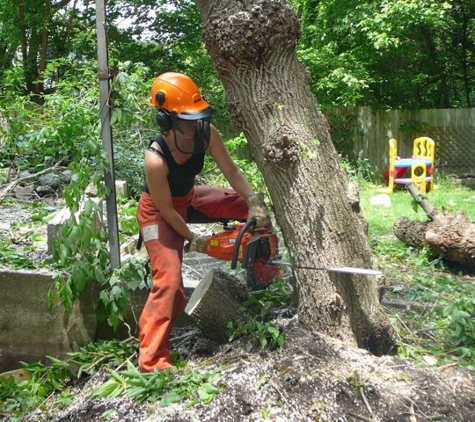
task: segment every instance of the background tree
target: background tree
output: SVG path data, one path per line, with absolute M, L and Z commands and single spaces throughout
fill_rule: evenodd
M 323 105 L 368 105 L 378 108 L 434 108 L 471 107 L 472 103 L 474 72 L 473 68 L 475 39 L 475 7 L 471 1 L 463 0 L 450 1 L 436 0 L 421 2 L 416 0 L 402 1 L 354 1 L 340 2 L 332 0 L 293 0 L 294 5 L 302 22 L 303 35 L 299 44 L 299 55 L 312 73 L 312 89 Z
M 21 0 L 17 2 L 4 2 L 0 8 L 2 14 L 5 18 L 2 34 L 2 40 L 5 51 L 10 53 L 3 60 L 3 68 L 11 65 L 17 48 L 19 48 L 23 70 L 25 87 L 26 91 L 32 94 L 36 102 L 42 102 L 41 96 L 45 89 L 44 85 L 43 76 L 51 50 L 55 46 L 51 45 L 51 31 L 57 31 L 62 33 L 61 42 L 56 44 L 56 47 L 60 47 L 58 57 L 65 51 L 61 46 L 67 45 L 69 31 L 76 6 L 76 0 L 69 12 L 69 18 L 66 14 L 65 8 L 72 1 L 66 0 L 55 2 L 48 0 Z
M 243 130 L 248 140 L 254 157 L 263 175 L 275 208 L 275 212 L 294 265 L 294 271 L 298 292 L 300 321 L 310 327 L 344 339 L 379 354 L 388 352 L 394 345 L 392 328 L 378 301 L 377 283 L 374 277 L 353 276 L 326 272 L 323 268 L 337 266 L 373 267 L 373 263 L 366 233 L 366 223 L 360 211 L 356 186 L 350 183 L 341 167 L 329 134 L 326 119 L 318 110 L 310 91 L 310 79 L 307 71 L 297 59 L 296 47 L 300 34 L 299 22 L 291 6 L 286 1 L 227 1 L 199 0 L 197 3 L 204 22 L 204 41 L 226 90 L 226 102 L 234 124 Z

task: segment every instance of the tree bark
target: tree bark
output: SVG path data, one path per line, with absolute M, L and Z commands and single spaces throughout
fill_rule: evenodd
M 394 232 L 397 238 L 409 245 L 417 248 L 421 248 L 426 245 L 436 254 L 442 256 L 445 260 L 459 264 L 471 269 L 475 269 L 475 225 L 469 221 L 463 211 L 459 211 L 454 214 L 448 214 L 445 210 L 441 213 L 430 204 L 425 196 L 424 197 L 413 183 L 406 188 L 429 217 L 429 221 L 425 222 L 411 221 L 404 217 L 398 219 L 395 223 L 394 228 Z
M 227 106 L 235 125 L 245 133 L 253 156 L 264 178 L 275 209 L 276 217 L 293 262 L 299 300 L 299 319 L 307 327 L 338 337 L 378 354 L 386 353 L 395 346 L 393 330 L 378 301 L 378 287 L 376 278 L 333 274 L 308 268 L 347 266 L 371 268 L 375 265 L 366 234 L 367 224 L 362 215 L 356 186 L 350 183 L 343 170 L 329 134 L 329 126 L 311 94 L 309 71 L 297 60 L 296 47 L 300 34 L 299 22 L 293 8 L 283 0 L 229 1 L 197 0 L 204 25 L 203 39 L 225 88 Z
M 245 286 L 236 278 L 220 270 L 214 270 L 207 273 L 203 279 L 194 291 L 187 304 L 185 311 L 195 322 L 205 336 L 210 339 L 223 344 L 228 341 L 227 330 L 227 323 L 236 321 L 244 317 L 244 313 L 242 307 L 243 302 L 247 299 L 247 294 Z

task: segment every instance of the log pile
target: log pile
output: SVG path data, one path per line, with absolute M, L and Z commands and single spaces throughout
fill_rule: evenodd
M 459 264 L 471 270 L 475 270 L 475 225 L 469 221 L 464 212 L 460 210 L 454 214 L 449 214 L 444 208 L 441 212 L 432 206 L 425 197 L 421 193 L 414 184 L 410 184 L 407 188 L 409 192 L 427 215 L 429 220 L 425 222 L 411 221 L 404 217 L 398 219 L 395 223 L 394 228 L 394 232 L 397 238 L 410 246 L 417 248 L 421 248 L 427 245 L 436 254 L 440 256 L 445 260 L 450 262 Z

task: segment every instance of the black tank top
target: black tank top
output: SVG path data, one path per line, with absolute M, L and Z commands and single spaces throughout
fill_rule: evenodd
M 179 197 L 184 196 L 191 190 L 194 185 L 196 176 L 203 169 L 205 152 L 191 155 L 193 156 L 182 165 L 176 163 L 162 135 L 156 139 L 151 140 L 148 149 L 149 150 L 161 156 L 165 161 L 168 167 L 169 171 L 167 176 L 169 185 L 171 191 L 172 197 Z M 151 146 L 155 141 L 161 146 L 161 152 Z M 146 180 L 142 191 L 150 193 Z

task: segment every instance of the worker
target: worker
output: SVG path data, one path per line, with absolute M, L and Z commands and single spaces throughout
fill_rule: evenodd
M 231 219 L 242 220 L 253 217 L 257 220 L 257 226 L 268 226 L 270 222 L 269 212 L 262 194 L 254 194 L 250 186 L 229 155 L 217 130 L 210 122 L 215 110 L 203 98 L 194 82 L 184 74 L 167 72 L 157 77 L 153 83 L 149 103 L 156 108 L 156 119 L 161 135 L 151 141 L 145 156 L 146 182 L 137 207 L 137 218 L 142 238 L 150 259 L 153 285 L 139 320 L 139 369 L 144 373 L 171 368 L 170 349 L 170 334 L 173 326 L 186 301 L 181 271 L 184 245 L 187 240 L 185 251 L 205 252 L 206 237 L 194 234 L 186 224 L 196 222 L 192 216 L 203 216 L 207 219 Z M 205 153 L 210 153 L 232 188 L 224 189 L 195 185 L 195 178 L 203 168 Z

